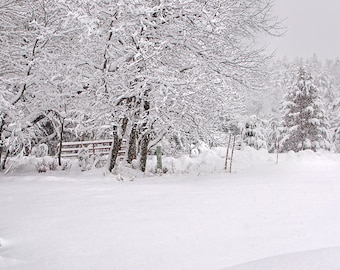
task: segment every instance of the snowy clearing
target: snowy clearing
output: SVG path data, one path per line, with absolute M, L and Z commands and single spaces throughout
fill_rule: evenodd
M 105 269 L 158 269 L 166 270 L 181 269 L 274 270 L 331 270 L 340 269 L 340 154 L 318 154 L 308 151 L 297 154 L 281 154 L 279 164 L 275 165 L 275 156 L 259 151 L 248 150 L 235 153 L 235 167 L 231 175 L 217 169 L 223 167 L 222 154 L 205 153 L 201 162 L 187 164 L 179 162 L 186 174 L 177 173 L 160 177 L 137 178 L 133 181 L 118 182 L 114 176 L 103 176 L 101 171 L 78 172 L 74 169 L 68 172 L 54 172 L 43 174 L 18 172 L 2 176 L 0 183 L 0 269 L 68 270 Z
M 332 248 L 328 248 L 310 251 L 300 252 L 289 254 L 281 255 L 263 259 L 251 262 L 238 266 L 225 269 L 226 270 L 258 270 L 263 269 L 288 270 L 318 270 L 322 269 L 333 270 L 338 270 L 340 265 L 340 247 L 336 247 Z

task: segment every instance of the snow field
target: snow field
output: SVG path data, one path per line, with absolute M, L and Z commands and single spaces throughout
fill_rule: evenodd
M 260 270 L 264 269 L 287 270 L 318 270 L 322 269 L 333 270 L 338 270 L 340 263 L 340 247 L 334 247 L 330 248 L 301 252 L 297 252 L 292 254 L 287 254 L 279 256 L 275 256 L 251 262 L 234 267 L 231 267 L 223 270 Z
M 110 175 L 104 176 L 100 170 L 80 173 L 75 170 L 66 173 L 54 172 L 44 174 L 30 173 L 25 176 L 20 172 L 4 176 L 0 182 L 0 269 L 73 270 L 100 269 L 184 269 L 189 270 L 218 269 L 243 270 L 247 269 L 276 270 L 288 269 L 313 270 L 316 265 L 330 266 L 327 270 L 339 269 L 340 247 L 340 156 L 335 154 L 318 154 L 308 151 L 296 154 L 290 153 L 280 156 L 280 163 L 275 165 L 275 156 L 250 149 L 236 152 L 233 173 L 229 174 L 223 172 L 223 149 L 217 149 L 194 158 L 186 157 L 178 162 L 182 167 L 175 167 L 175 173 L 161 177 L 137 178 L 133 181 L 120 182 Z M 294 268 L 294 262 L 301 268 Z

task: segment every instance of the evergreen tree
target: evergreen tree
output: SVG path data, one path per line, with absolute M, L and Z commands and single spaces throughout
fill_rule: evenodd
M 267 148 L 265 134 L 265 122 L 254 115 L 253 115 L 246 121 L 243 133 L 243 142 L 247 145 L 252 147 L 258 150 L 262 148 L 265 149 Z
M 285 112 L 283 122 L 283 126 L 286 133 L 283 139 L 282 151 L 287 151 L 292 150 L 297 152 L 298 151 L 308 149 L 315 151 L 319 149 L 330 149 L 330 145 L 328 133 L 328 125 L 326 116 L 322 108 L 322 103 L 317 88 L 314 84 L 311 74 L 307 72 L 304 68 L 300 68 L 295 85 L 293 87 L 286 97 L 283 106 Z

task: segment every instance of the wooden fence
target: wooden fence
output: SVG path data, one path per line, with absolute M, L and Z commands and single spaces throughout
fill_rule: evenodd
M 86 150 L 90 156 L 95 155 L 108 155 L 110 152 L 111 147 L 112 143 L 112 138 L 111 140 L 107 140 L 87 141 L 63 142 L 62 146 L 61 153 L 62 158 L 77 158 L 82 150 Z M 126 142 L 124 139 L 120 150 L 119 151 L 119 156 L 123 156 L 125 155 L 126 147 Z

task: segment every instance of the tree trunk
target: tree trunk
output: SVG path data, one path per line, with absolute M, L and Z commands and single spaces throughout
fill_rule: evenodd
M 2 140 L 2 138 L 3 128 L 5 124 L 5 119 L 4 121 L 5 115 L 4 113 L 1 113 L 0 118 L 1 116 L 0 121 L 0 164 L 1 162 L 0 167 L 0 171 L 5 169 L 5 162 L 2 161 L 2 154 L 4 151 L 5 150 L 4 143 Z
M 131 130 L 129 141 L 128 149 L 127 160 L 128 163 L 131 164 L 133 160 L 137 158 L 137 126 L 138 125 L 134 124 Z
M 142 172 L 145 172 L 147 159 L 148 146 L 150 141 L 150 132 L 147 127 L 149 119 L 148 118 L 150 110 L 150 103 L 148 100 L 144 100 L 143 108 L 145 113 L 146 113 L 146 116 L 143 123 L 141 131 L 142 131 L 140 155 L 140 168 Z M 144 93 L 146 99 L 148 96 L 148 91 L 146 91 Z
M 123 137 L 125 134 L 128 122 L 128 118 L 124 118 L 123 121 L 122 125 L 121 136 L 118 135 L 118 133 L 117 126 L 114 127 L 113 136 L 113 145 L 111 149 L 110 159 L 109 164 L 109 168 L 108 168 L 111 173 L 114 168 L 119 154 L 119 151 L 121 148 Z
M 5 154 L 4 155 L 3 160 L 1 162 L 1 171 L 4 171 L 6 166 L 7 159 L 9 155 L 9 150 L 6 150 Z
M 117 126 L 114 127 L 113 136 L 113 144 L 111 148 L 110 158 L 109 163 L 109 168 L 108 168 L 111 173 L 114 168 L 118 154 L 119 148 L 119 138 L 117 130 Z
M 148 147 L 150 140 L 150 135 L 147 133 L 146 133 L 142 135 L 141 142 L 141 147 L 140 164 L 140 168 L 142 172 L 145 172 L 146 168 L 147 156 L 148 151 Z
M 157 172 L 162 172 L 163 167 L 162 166 L 162 151 L 161 146 L 157 146 L 156 150 L 157 158 Z
M 58 157 L 58 165 L 61 166 L 61 158 L 62 144 L 63 140 L 64 124 L 64 118 L 61 122 L 61 127 L 59 139 Z

